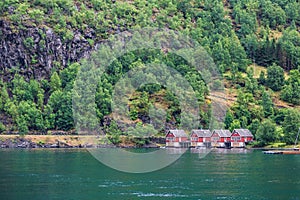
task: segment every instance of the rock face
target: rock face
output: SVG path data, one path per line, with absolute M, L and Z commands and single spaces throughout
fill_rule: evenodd
M 28 140 L 21 138 L 16 138 L 14 139 L 9 139 L 2 141 L 0 141 L 0 148 L 37 148 L 38 146 L 38 144 L 36 144 Z
M 72 63 L 78 61 L 83 57 L 87 57 L 94 47 L 92 47 L 86 39 L 93 39 L 95 36 L 93 29 L 87 29 L 84 34 L 77 31 L 73 32 L 73 38 L 68 40 L 64 40 L 51 29 L 45 26 L 41 27 L 35 27 L 28 25 L 22 29 L 15 29 L 13 25 L 6 21 L 0 19 L 0 67 L 1 75 L 6 82 L 12 78 L 13 74 L 17 72 L 28 79 L 32 77 L 39 80 L 44 77 L 48 78 L 53 67 L 56 71 L 56 69 L 65 67 L 68 63 Z M 3 77 L 3 73 L 7 76 Z
M 133 148 L 137 147 L 148 148 L 157 148 L 159 143 L 159 145 L 164 145 L 165 143 L 165 138 L 163 137 L 152 137 L 148 138 L 147 142 L 141 146 L 137 144 L 122 144 L 118 145 L 108 144 L 85 143 L 73 143 L 67 142 L 62 139 L 63 140 L 57 140 L 50 142 L 44 142 L 32 140 L 33 139 L 17 136 L 16 136 L 12 138 L 3 139 L 2 137 L 0 140 L 0 149 L 3 148 L 114 148 L 118 147 L 123 148 Z M 141 140 L 141 138 L 137 138 L 137 142 Z
M 81 148 L 85 146 L 78 145 L 80 146 L 75 146 L 69 145 L 65 143 L 60 141 L 56 141 L 55 143 L 36 143 L 31 141 L 31 140 L 20 137 L 16 137 L 13 139 L 0 140 L 0 148 Z

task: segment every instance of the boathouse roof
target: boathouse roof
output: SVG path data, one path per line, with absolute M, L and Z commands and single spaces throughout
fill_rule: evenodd
M 237 133 L 241 136 L 248 137 L 253 137 L 253 135 L 250 130 L 246 129 L 235 129 L 234 128 L 233 133 Z
M 198 137 L 211 137 L 212 134 L 210 130 L 204 130 L 200 129 L 202 130 L 193 130 L 192 129 L 191 134 L 195 133 Z
M 229 130 L 224 130 L 220 129 L 222 130 L 214 130 L 213 133 L 217 133 L 220 137 L 231 137 L 232 134 L 231 133 Z
M 167 133 L 171 133 L 176 137 L 187 137 L 187 135 L 184 130 L 170 130 L 166 133 L 169 134 Z

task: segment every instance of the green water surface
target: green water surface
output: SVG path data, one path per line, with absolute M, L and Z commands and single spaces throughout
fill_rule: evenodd
M 214 150 L 203 159 L 196 153 L 186 153 L 172 165 L 158 171 L 144 174 L 131 174 L 117 171 L 109 168 L 98 161 L 85 149 L 34 149 L 30 150 L 2 149 L 0 153 L 0 199 L 28 199 L 32 200 L 45 199 L 85 199 L 89 200 L 100 199 L 128 199 L 132 200 L 137 199 L 242 199 L 256 200 L 261 199 L 295 200 L 300 198 L 300 155 L 265 155 L 261 151 L 231 150 Z

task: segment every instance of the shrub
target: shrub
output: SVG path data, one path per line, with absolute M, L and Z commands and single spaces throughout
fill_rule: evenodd
M 6 129 L 5 125 L 1 122 L 0 123 L 0 133 L 1 133 L 6 130 Z

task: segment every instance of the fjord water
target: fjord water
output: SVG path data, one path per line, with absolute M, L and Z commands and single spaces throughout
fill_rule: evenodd
M 265 155 L 261 151 L 233 150 L 214 150 L 204 158 L 200 155 L 188 151 L 175 163 L 159 171 L 143 174 L 132 174 L 116 171 L 105 166 L 98 161 L 85 149 L 35 149 L 29 150 L 1 149 L 0 154 L 0 199 L 28 199 L 32 200 L 41 199 L 131 199 L 220 199 L 276 199 L 280 200 L 291 199 L 300 199 L 300 155 Z

